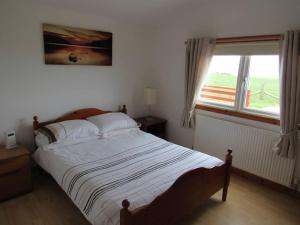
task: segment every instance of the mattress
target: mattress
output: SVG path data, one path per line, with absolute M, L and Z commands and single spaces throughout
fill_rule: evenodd
M 51 144 L 38 149 L 34 154 L 34 158 L 37 163 L 53 177 L 91 224 L 96 225 L 119 225 L 121 204 L 124 199 L 128 199 L 131 202 L 129 210 L 133 210 L 137 208 L 150 203 L 159 195 L 166 191 L 175 181 L 181 175 L 190 170 L 201 167 L 210 168 L 222 165 L 223 161 L 209 155 L 174 144 L 139 130 L 126 133 L 103 139 L 95 138 L 91 138 L 76 140 L 60 143 Z

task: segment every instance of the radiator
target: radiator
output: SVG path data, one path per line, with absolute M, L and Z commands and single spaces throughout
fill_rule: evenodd
M 232 149 L 234 158 L 233 162 L 233 166 L 256 175 L 267 179 L 289 187 L 292 181 L 295 160 L 279 157 L 271 149 L 275 139 L 278 137 L 278 132 L 257 128 L 228 121 L 204 115 L 198 114 L 196 119 L 197 121 L 194 140 L 194 148 L 200 151 L 217 157 L 224 160 L 225 155 L 228 148 Z

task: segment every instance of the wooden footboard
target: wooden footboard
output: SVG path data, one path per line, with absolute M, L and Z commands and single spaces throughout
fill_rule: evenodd
M 171 225 L 193 211 L 195 209 L 203 202 L 208 199 L 214 194 L 223 188 L 222 200 L 226 201 L 227 192 L 230 180 L 230 170 L 232 162 L 232 151 L 228 150 L 224 164 L 210 169 L 202 168 L 198 168 L 188 172 L 179 177 L 171 187 L 165 192 L 159 196 L 149 204 L 132 211 L 129 210 L 130 203 L 126 198 L 122 203 L 123 208 L 120 212 L 120 225 Z

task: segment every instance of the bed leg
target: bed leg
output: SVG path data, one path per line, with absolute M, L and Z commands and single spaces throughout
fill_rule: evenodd
M 226 169 L 225 174 L 224 187 L 223 185 L 222 201 L 224 202 L 226 201 L 228 189 L 230 181 L 230 173 L 232 162 L 232 154 L 231 156 L 232 150 L 228 149 L 228 152 L 225 159 Z
M 129 208 L 130 204 L 130 202 L 126 199 L 122 201 L 122 207 L 123 207 L 120 212 L 120 225 L 131 225 L 130 219 L 131 215 L 131 213 L 128 208 Z

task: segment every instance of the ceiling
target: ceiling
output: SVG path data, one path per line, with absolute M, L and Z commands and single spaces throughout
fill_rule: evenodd
M 206 1 L 204 0 L 38 0 L 38 2 L 56 7 L 79 11 L 82 12 L 92 13 L 105 15 L 139 24 L 145 24 L 143 23 L 151 24 L 158 21 L 163 19 L 170 15 L 175 13 L 183 8 L 187 5 L 193 2 Z

